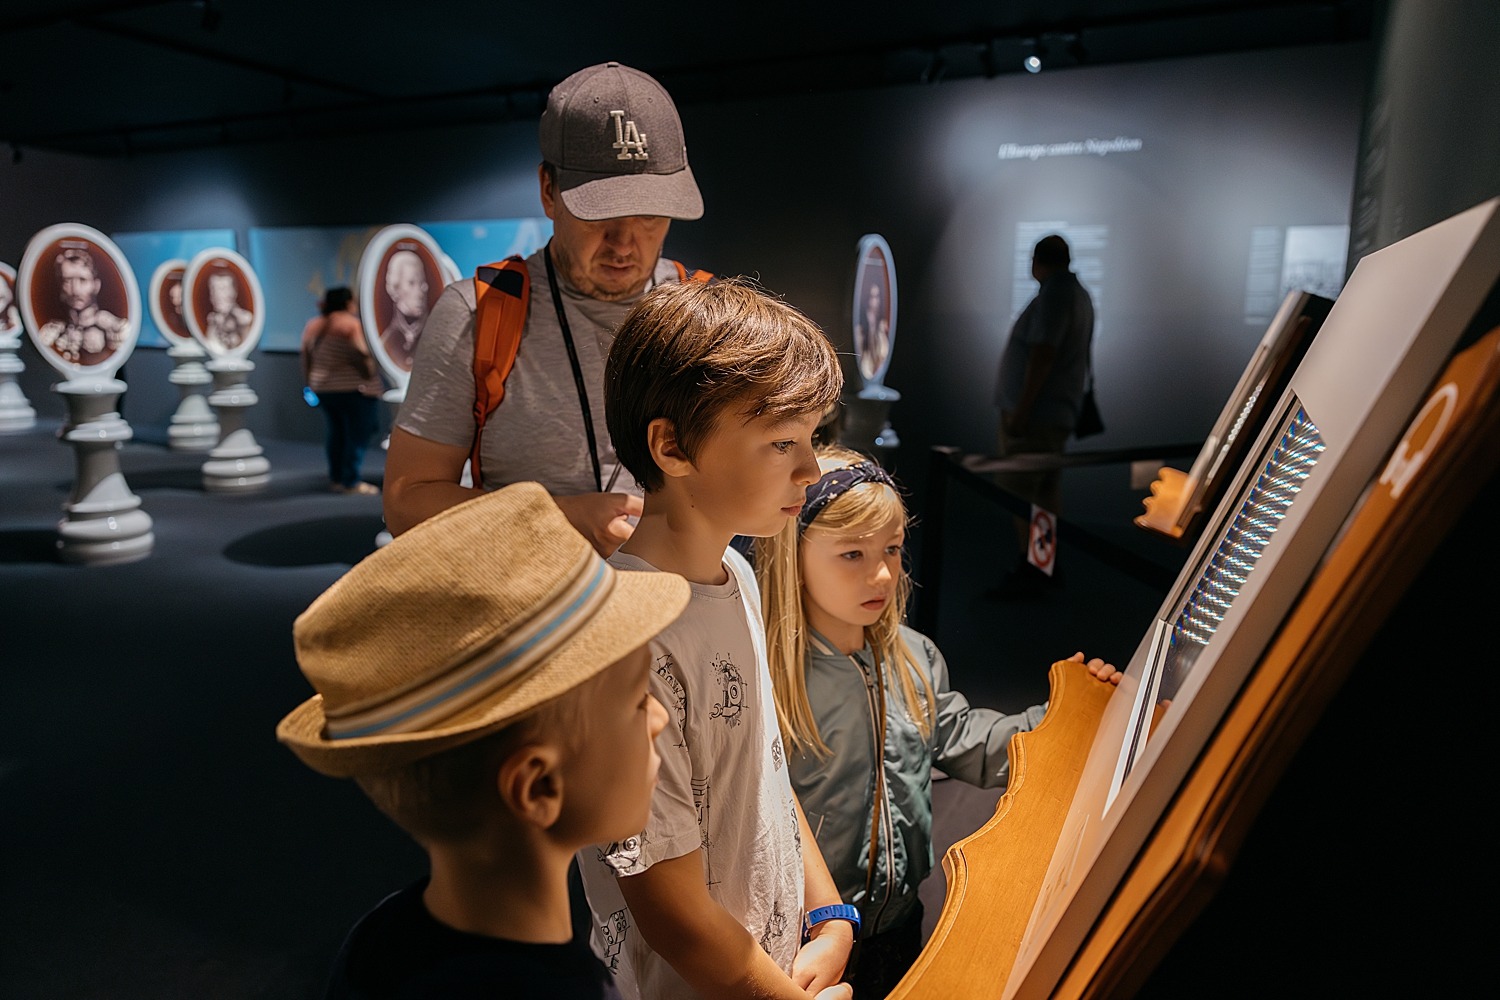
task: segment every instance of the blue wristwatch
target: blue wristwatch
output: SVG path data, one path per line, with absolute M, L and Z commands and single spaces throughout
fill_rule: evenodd
M 836 919 L 848 920 L 853 924 L 854 938 L 858 938 L 861 922 L 858 907 L 848 904 L 836 904 L 815 908 L 807 912 L 804 920 L 803 933 L 804 940 L 815 925 L 829 920 Z

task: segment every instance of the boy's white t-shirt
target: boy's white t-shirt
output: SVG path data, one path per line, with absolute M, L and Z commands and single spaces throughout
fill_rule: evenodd
M 704 877 L 711 897 L 739 920 L 779 966 L 789 972 L 800 942 L 803 893 L 802 848 L 794 801 L 774 708 L 757 587 L 748 562 L 733 548 L 726 550 L 727 583 L 717 586 L 693 584 L 690 602 L 683 614 L 649 644 L 654 664 L 650 689 L 667 710 L 668 723 L 656 742 L 662 763 L 646 830 L 637 838 L 580 850 L 578 860 L 593 917 L 591 946 L 614 974 L 623 997 L 663 1000 L 698 996 L 642 939 L 620 892 L 617 878 L 641 873 L 655 863 L 702 850 Z M 618 552 L 609 562 L 624 570 L 655 570 L 640 558 Z

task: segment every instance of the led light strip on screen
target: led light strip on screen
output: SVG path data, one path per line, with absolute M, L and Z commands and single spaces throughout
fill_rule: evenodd
M 1181 609 L 1173 628 L 1172 652 L 1168 654 L 1168 673 L 1185 643 L 1200 648 L 1209 643 L 1316 462 L 1326 447 L 1316 426 L 1299 405 L 1258 478 Z M 1176 690 L 1163 692 L 1163 697 L 1172 697 Z
M 1276 442 L 1259 473 L 1182 602 L 1172 626 L 1159 620 L 1152 640 L 1145 694 L 1137 703 L 1136 712 L 1109 797 L 1111 802 L 1144 746 L 1161 702 L 1174 699 L 1203 649 L 1210 643 L 1326 446 L 1320 432 L 1299 402 L 1295 401 Z

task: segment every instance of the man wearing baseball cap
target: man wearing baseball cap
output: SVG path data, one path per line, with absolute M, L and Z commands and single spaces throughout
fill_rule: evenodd
M 327 996 L 333 998 L 514 996 L 606 1000 L 620 996 L 608 971 L 573 930 L 567 869 L 578 848 L 637 835 L 644 826 L 660 760 L 653 744 L 668 718 L 648 689 L 649 639 L 678 616 L 689 600 L 689 584 L 676 574 L 615 570 L 575 531 L 539 484 L 521 482 L 442 511 L 355 565 L 296 618 L 293 634 L 298 665 L 317 693 L 281 720 L 276 736 L 314 771 L 355 780 L 377 807 L 427 851 L 430 872 L 379 903 L 350 932 L 333 964 Z
M 602 554 L 610 554 L 628 535 L 641 507 L 638 487 L 628 476 L 616 483 L 619 466 L 602 412 L 604 363 L 615 330 L 632 305 L 655 283 L 682 280 L 687 270 L 660 255 L 672 219 L 695 220 L 703 214 L 702 199 L 688 162 L 680 117 L 669 93 L 646 73 L 612 62 L 581 69 L 552 89 L 540 122 L 540 198 L 554 231 L 548 245 L 525 260 L 529 289 L 520 346 L 505 383 L 502 401 L 479 430 L 481 481 L 464 485 L 464 469 L 475 439 L 475 282 L 466 278 L 449 285 L 430 311 L 417 346 L 409 384 L 389 442 L 383 509 L 388 527 L 396 535 L 443 509 L 513 481 L 543 483 L 572 523 Z

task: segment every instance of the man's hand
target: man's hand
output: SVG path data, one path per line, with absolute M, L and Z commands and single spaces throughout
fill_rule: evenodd
M 853 993 L 852 987 L 848 984 L 839 984 L 823 990 L 817 994 L 815 1000 L 851 1000 Z
M 801 947 L 794 958 L 791 978 L 800 987 L 812 994 L 838 983 L 843 974 L 853 942 L 853 927 L 848 921 L 835 919 L 822 922 L 813 928 L 810 940 Z
M 1086 664 L 1090 674 L 1100 681 L 1118 685 L 1124 674 L 1114 666 L 1097 657 L 1086 661 Z M 1085 654 L 1079 650 L 1068 659 L 1074 662 L 1085 663 Z
M 641 498 L 626 493 L 590 493 L 568 496 L 554 496 L 554 500 L 576 530 L 592 543 L 601 556 L 608 558 L 632 533 L 633 525 L 627 518 L 640 516 L 644 507 Z

